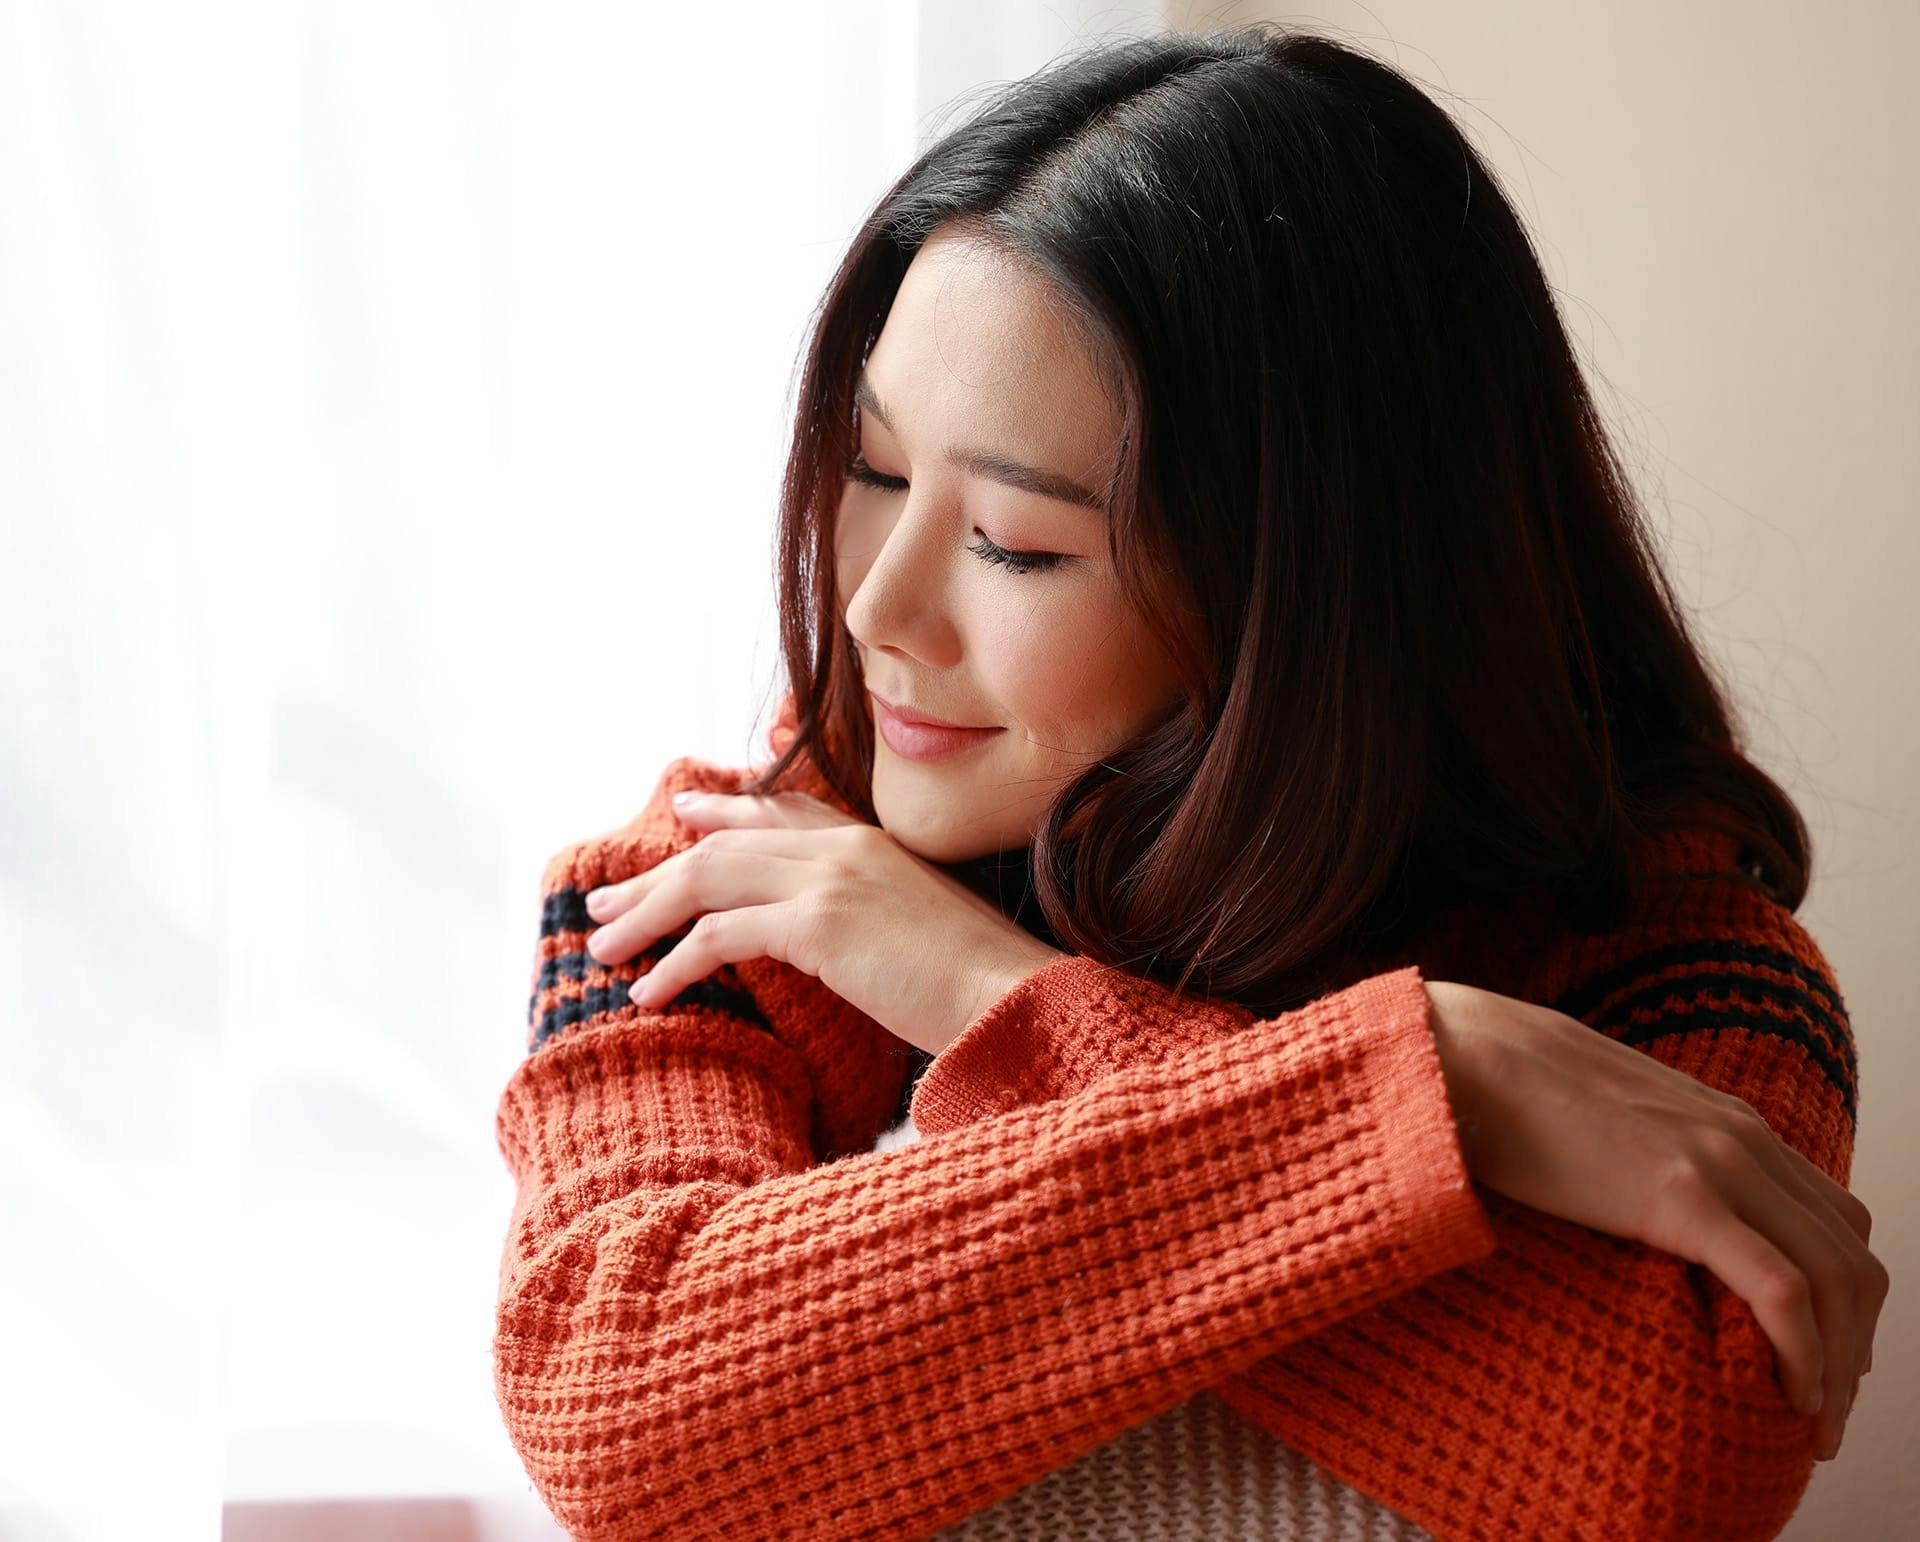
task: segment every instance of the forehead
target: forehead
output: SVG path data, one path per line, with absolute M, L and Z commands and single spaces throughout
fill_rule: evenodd
M 909 448 L 935 450 L 947 442 L 978 444 L 1076 474 L 1107 465 L 1118 439 L 1120 420 L 1078 327 L 1047 283 L 1029 269 L 960 236 L 937 233 L 915 254 L 866 364 L 866 373 Z

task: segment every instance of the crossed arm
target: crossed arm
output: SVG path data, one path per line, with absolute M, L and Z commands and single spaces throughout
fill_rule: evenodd
M 580 895 L 648 858 L 628 841 L 570 847 L 546 875 L 533 1050 L 502 1093 L 497 1134 L 519 1189 L 501 1271 L 495 1387 L 510 1434 L 549 1507 L 580 1536 L 927 1536 L 1207 1386 L 1278 1437 L 1442 1537 L 1492 1534 L 1506 1526 L 1567 1535 L 1773 1535 L 1812 1470 L 1806 1425 L 1773 1381 L 1771 1349 L 1743 1304 L 1686 1262 L 1507 1203 L 1466 1179 L 1415 970 L 1392 971 L 1270 1020 L 1060 964 L 1009 993 L 941 1054 L 913 1097 L 919 1145 L 820 1162 L 822 1149 L 850 1148 L 900 1091 L 898 1059 L 837 1053 L 791 970 L 731 971 L 653 1012 L 626 1005 L 624 988 L 647 958 L 606 970 L 586 957 Z M 1852 1040 L 1823 959 L 1789 924 L 1766 950 L 1709 938 L 1617 961 L 1573 1014 L 1755 1104 L 1784 1138 L 1842 1180 L 1850 1154 Z

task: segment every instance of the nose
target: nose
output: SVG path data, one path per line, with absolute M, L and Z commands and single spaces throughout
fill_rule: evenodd
M 941 519 L 922 515 L 905 505 L 875 552 L 868 548 L 847 555 L 839 565 L 842 593 L 850 594 L 843 615 L 851 636 L 866 649 L 910 657 L 928 667 L 948 667 L 959 657 L 959 637 L 947 603 L 948 569 L 939 552 Z

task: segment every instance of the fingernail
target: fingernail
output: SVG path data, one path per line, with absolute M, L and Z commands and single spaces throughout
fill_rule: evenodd
M 585 907 L 590 915 L 597 916 L 609 893 L 609 889 L 605 886 L 591 891 L 585 896 Z
M 672 795 L 672 803 L 677 807 L 685 807 L 695 804 L 704 796 L 700 793 L 691 791 L 680 791 Z
M 1803 1402 L 1803 1411 L 1809 1415 L 1817 1414 L 1822 1404 L 1824 1394 L 1822 1386 L 1816 1385 L 1809 1396 Z

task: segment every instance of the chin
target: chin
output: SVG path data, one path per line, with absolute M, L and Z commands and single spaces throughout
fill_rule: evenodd
M 875 789 L 875 809 L 877 825 L 888 833 L 901 847 L 928 862 L 945 865 L 966 861 L 1000 849 L 993 838 L 979 829 L 955 823 L 950 816 L 951 810 L 923 804 L 921 799 L 912 800 L 915 806 L 903 808 Z
M 904 849 L 928 862 L 944 865 L 961 862 L 986 853 L 992 845 L 976 836 L 949 828 L 935 827 L 920 829 L 909 825 L 905 829 L 882 816 L 879 825 Z

